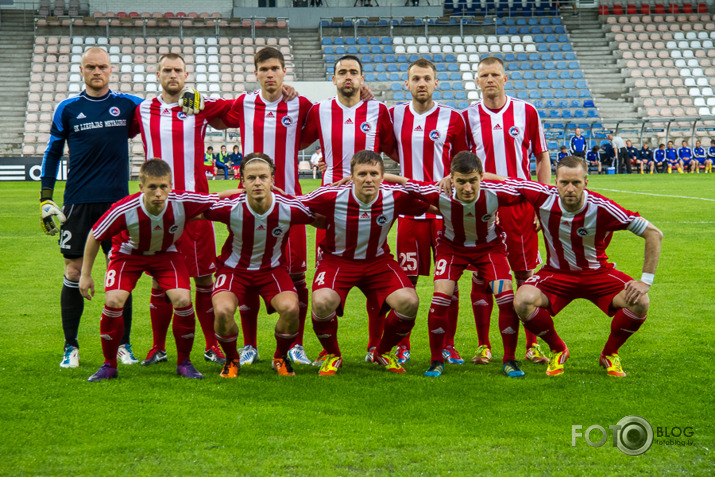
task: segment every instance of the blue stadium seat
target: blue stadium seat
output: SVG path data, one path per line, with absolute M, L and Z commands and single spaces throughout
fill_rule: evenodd
M 522 73 L 524 81 L 525 80 L 531 80 L 535 79 L 534 73 L 531 71 L 525 71 Z
M 586 116 L 585 112 L 583 111 L 584 110 L 578 109 L 574 111 L 574 118 L 585 118 Z
M 413 55 L 409 55 L 408 60 L 409 63 L 411 63 L 418 60 L 419 58 L 419 56 L 415 54 L 411 54 Z
M 597 110 L 595 109 L 591 109 L 587 110 L 587 117 L 590 118 L 597 118 L 598 116 Z
M 512 53 L 506 53 L 504 56 L 504 61 L 507 62 L 512 62 L 516 60 L 516 58 L 514 54 Z
M 389 74 L 389 80 L 392 81 L 401 81 L 401 77 L 399 73 L 395 72 L 393 72 Z
M 537 90 L 533 90 L 529 92 L 529 99 L 537 99 L 541 98 L 541 95 L 539 91 Z
M 348 45 L 356 45 L 356 41 L 355 38 L 349 37 L 347 38 L 345 38 L 345 44 Z
M 545 38 L 545 42 L 550 43 L 556 43 L 557 41 L 557 40 L 556 36 L 552 35 L 547 35 Z M 566 41 L 568 41 L 567 39 Z
M 524 62 L 519 65 L 519 69 L 523 71 L 527 70 L 531 70 L 531 64 L 527 62 Z
M 371 45 L 379 45 L 380 43 L 380 38 L 378 37 L 370 37 L 368 40 L 368 44 Z
M 326 63 L 333 63 L 336 61 L 337 57 L 334 55 L 325 55 L 325 59 Z
M 534 27 L 529 28 L 529 33 L 534 34 L 541 34 L 542 32 L 541 27 L 537 26 L 532 26 Z
M 361 62 L 364 64 L 373 62 L 372 56 L 370 55 L 362 55 L 360 58 Z
M 517 53 L 516 57 L 516 61 L 523 62 L 528 60 L 528 57 L 526 53 Z
M 446 70 L 446 66 L 442 63 L 437 63 L 439 64 L 435 64 L 436 71 L 439 73 L 440 72 L 445 72 Z M 398 60 L 399 62 L 399 58 L 398 56 Z
M 576 90 L 571 89 L 566 91 L 566 97 L 571 98 L 576 98 L 578 97 L 578 93 L 577 90 Z
M 557 118 L 561 117 L 561 115 L 559 110 L 550 110 L 549 113 L 549 118 Z
M 549 18 L 544 17 L 539 19 L 539 24 L 542 25 L 550 25 L 551 23 Z
M 518 99 L 527 100 L 528 98 L 528 93 L 525 91 L 519 91 L 516 96 Z
M 442 63 L 444 62 L 444 58 L 442 54 L 434 54 L 433 57 L 433 63 Z
M 568 43 L 569 41 L 568 36 L 564 34 L 559 34 L 557 40 L 559 43 Z
M 512 81 L 513 87 L 516 90 L 521 90 L 526 89 L 525 85 L 523 81 L 514 81 L 513 83 Z
M 397 63 L 406 63 L 407 61 L 407 56 L 402 54 L 400 55 L 398 55 L 396 59 L 397 61 Z
M 547 72 L 547 78 L 551 80 L 559 79 L 558 78 L 558 72 L 553 70 L 551 70 Z
M 547 52 L 549 51 L 549 47 L 547 44 L 543 43 L 537 45 L 537 51 L 540 52 Z
M 392 45 L 392 38 L 390 37 L 382 37 L 380 41 L 382 45 Z
M 567 64 L 567 63 L 563 61 L 561 62 L 557 62 L 555 66 L 556 69 L 563 70 L 568 69 Z
M 365 72 L 365 81 L 369 83 L 369 82 L 373 82 L 376 81 L 376 77 L 375 77 L 374 73 L 369 73 Z
M 544 63 L 544 68 L 547 70 L 553 70 L 555 69 L 555 65 L 554 62 L 550 61 L 548 61 Z
M 576 81 L 575 87 L 579 89 L 583 89 L 587 88 L 587 85 L 585 80 L 580 80 Z
M 446 101 L 444 104 L 452 108 L 457 109 L 457 106 L 455 101 Z
M 572 100 L 569 107 L 576 109 L 577 108 L 581 108 L 581 102 L 578 100 Z
M 450 90 L 451 90 L 451 84 L 447 82 L 441 82 L 438 87 L 441 91 Z
M 385 73 L 378 73 L 376 79 L 378 81 L 385 82 L 389 80 L 388 77 L 389 76 Z
M 503 35 L 507 34 L 507 28 L 503 27 L 497 27 L 496 31 L 497 35 Z
M 343 46 L 339 46 L 335 47 L 335 53 L 338 55 L 345 55 L 346 53 L 346 48 Z
M 367 45 L 368 43 L 368 41 L 366 37 L 359 37 L 357 40 L 357 44 L 360 45 Z
M 437 74 L 437 80 L 441 82 L 444 81 L 448 81 L 449 79 L 449 77 L 447 73 L 441 72 Z
M 458 102 L 457 103 L 457 108 L 455 109 L 462 110 L 467 109 L 469 106 L 469 102 L 467 101 L 460 101 Z
M 420 57 L 425 59 L 429 61 L 432 61 L 432 58 L 430 54 L 421 54 Z
M 393 95 L 393 100 L 398 101 L 403 101 L 407 98 L 405 98 L 405 94 L 403 92 L 399 91 L 400 92 L 395 92 Z
M 457 63 L 453 62 L 447 64 L 447 71 L 452 72 L 458 72 L 459 70 L 459 66 Z
M 516 71 L 510 75 L 510 79 L 514 80 L 518 80 L 522 79 L 522 75 L 521 72 Z
M 374 65 L 374 71 L 377 72 L 386 72 L 387 70 L 387 68 L 385 64 L 378 64 Z
M 330 74 L 333 74 L 334 72 L 334 65 L 328 65 L 326 68 L 326 72 Z
M 571 77 L 571 72 L 568 71 L 568 70 L 564 70 L 559 72 L 559 78 L 562 79 L 570 79 Z
M 544 65 L 542 62 L 538 61 L 532 63 L 532 70 L 542 70 L 544 69 Z
M 508 17 L 504 19 L 504 25 L 509 26 L 511 26 L 516 25 L 516 21 L 515 19 L 511 17 Z
M 562 117 L 565 118 L 572 118 L 573 116 L 570 110 L 567 109 L 562 111 Z
M 530 28 L 526 26 L 522 26 L 518 28 L 518 30 L 520 35 L 525 35 L 530 33 Z
M 568 69 L 576 70 L 579 69 L 579 65 L 577 61 L 570 61 L 572 62 L 568 62 Z
M 399 71 L 399 67 L 397 64 L 393 63 L 388 63 L 386 66 L 386 71 L 391 72 L 397 72 Z
M 384 46 L 383 47 L 383 52 L 386 54 L 394 54 L 394 48 L 390 45 L 386 45 Z
M 560 34 L 564 34 L 565 32 L 565 28 L 562 26 L 556 26 L 554 29 L 554 33 Z
M 467 100 L 467 95 L 465 91 L 464 90 L 460 90 L 455 92 L 455 99 L 460 100 Z
M 394 55 L 385 55 L 384 62 L 389 63 L 395 63 L 396 61 L 396 59 Z
M 358 53 L 361 54 L 369 54 L 370 52 L 370 47 L 368 46 L 359 46 L 358 49 Z
M 542 28 L 542 32 L 545 34 L 552 34 L 553 32 L 553 28 L 549 26 L 543 26 Z
M 335 37 L 337 38 L 333 38 L 333 45 L 344 45 L 345 43 L 343 38 L 341 37 Z
M 402 84 L 400 83 L 392 83 L 391 86 L 391 91 L 401 91 L 402 89 Z
M 402 81 L 406 81 L 407 79 L 407 75 L 408 77 L 407 73 L 400 73 L 400 80 Z
M 515 35 L 518 34 L 518 27 L 514 26 L 511 26 L 507 28 L 507 34 L 511 35 Z
M 562 23 L 561 18 L 557 17 L 553 17 L 551 20 L 551 24 L 554 25 L 561 25 Z
M 373 54 L 381 54 L 382 52 L 382 48 L 379 46 L 371 46 L 370 49 L 370 53 Z
M 573 81 L 567 80 L 566 79 L 563 83 L 563 88 L 566 89 L 575 89 L 575 85 Z
M 527 24 L 531 26 L 537 25 L 539 24 L 538 19 L 532 17 L 527 20 Z
M 452 63 L 456 62 L 456 59 L 454 55 L 452 54 L 446 54 L 444 57 L 444 61 L 447 63 Z
M 544 102 L 540 100 L 537 100 L 533 102 L 533 104 L 536 108 L 541 110 L 542 109 L 544 108 Z
M 541 53 L 539 60 L 540 58 L 540 60 L 545 62 L 553 60 L 552 59 L 552 54 L 548 52 L 544 53 Z
M 550 85 L 549 81 L 545 80 L 542 80 L 538 82 L 538 88 L 541 89 L 550 89 Z
M 559 89 L 563 88 L 562 84 L 560 80 L 552 80 L 551 83 L 551 88 L 554 89 Z
M 572 60 L 576 60 L 576 58 L 575 53 L 571 52 L 567 52 L 563 54 L 563 59 L 571 61 Z
M 595 105 L 593 100 L 592 99 L 588 99 L 583 102 L 583 107 L 586 108 L 595 108 Z
M 335 51 L 333 47 L 329 46 L 325 46 L 323 50 L 324 54 L 334 54 Z
M 374 55 L 372 59 L 373 62 L 378 63 L 384 63 L 385 61 L 383 55 Z
M 537 89 L 538 86 L 536 81 L 528 81 L 527 80 L 525 89 L 531 90 L 532 89 Z
M 533 52 L 528 55 L 528 61 L 539 61 L 540 59 L 540 55 L 537 53 L 533 53 Z
M 449 76 L 450 81 L 459 81 L 461 80 L 461 76 L 459 73 L 455 72 L 451 72 Z
M 542 98 L 547 99 L 555 98 L 554 97 L 554 93 L 550 90 L 545 90 L 544 92 L 543 90 Z
M 579 90 L 578 97 L 581 98 L 590 98 L 591 96 L 589 91 L 587 90 Z
M 558 99 L 562 99 L 566 97 L 566 94 L 564 90 L 556 90 L 554 94 L 554 97 Z
M 555 109 L 557 106 L 557 102 L 553 100 L 547 100 L 545 104 L 545 108 L 550 109 Z
M 534 42 L 537 43 L 544 43 L 545 41 L 543 36 L 541 35 L 535 35 L 533 38 Z
M 347 54 L 356 55 L 358 54 L 358 48 L 355 46 L 348 46 L 347 49 Z
M 409 65 L 406 63 L 401 63 L 403 64 L 399 64 L 399 71 L 404 72 L 406 72 L 408 68 Z
M 455 98 L 454 94 L 450 91 L 444 91 L 442 95 L 443 100 L 454 100 Z
M 549 51 L 554 52 L 560 51 L 561 49 L 560 45 L 558 44 L 550 44 L 549 47 Z
M 577 70 L 573 72 L 571 77 L 574 79 L 584 79 L 582 71 L 578 70 Z
M 556 106 L 560 109 L 565 109 L 569 107 L 569 102 L 566 100 L 561 100 L 559 101 L 558 102 L 558 106 Z
M 433 99 L 436 100 L 441 100 L 441 96 L 442 97 L 440 92 L 435 90 L 433 93 Z
M 519 26 L 523 26 L 527 25 L 527 19 L 521 17 L 516 19 L 516 24 Z
M 452 83 L 452 89 L 455 90 L 464 90 L 464 86 L 462 82 L 460 81 L 456 81 Z

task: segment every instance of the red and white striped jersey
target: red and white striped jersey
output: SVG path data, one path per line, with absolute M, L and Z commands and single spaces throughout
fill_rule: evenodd
M 439 186 L 434 182 L 425 182 L 421 183 L 409 181 L 405 187 L 410 193 L 425 200 L 439 209 L 443 218 L 443 232 L 440 239 L 445 241 L 456 247 L 474 247 L 500 240 L 501 230 L 495 223 L 496 213 L 499 207 L 512 205 L 523 200 L 520 194 L 513 188 L 499 182 L 485 181 L 481 182 L 479 195 L 476 200 L 469 203 L 462 202 L 454 196 L 450 197 L 440 192 Z
M 423 114 L 416 114 L 410 102 L 394 106 L 390 110 L 397 147 L 402 176 L 418 181 L 438 181 L 448 174 L 452 159 L 457 152 L 468 150 L 464 120 L 458 112 L 447 106 L 436 103 L 431 110 Z
M 140 130 L 145 149 L 146 159 L 160 158 L 169 163 L 172 170 L 173 185 L 176 189 L 203 192 L 208 192 L 208 184 L 204 170 L 204 141 L 207 124 L 229 110 L 233 101 L 206 98 L 204 110 L 195 115 L 184 114 L 178 103 L 167 104 L 159 97 L 145 100 L 138 105 L 134 119 Z
M 479 100 L 462 112 L 465 119 L 471 149 L 482 161 L 485 172 L 495 173 L 504 176 L 531 180 L 530 167 L 530 156 L 539 154 L 548 150 L 541 121 L 537 110 L 531 103 L 507 96 L 506 104 L 498 111 L 492 111 Z
M 429 208 L 428 204 L 410 195 L 402 186 L 382 183 L 376 198 L 370 203 L 363 203 L 355 196 L 353 184 L 347 184 L 337 187 L 322 187 L 307 195 L 300 198 L 303 203 L 315 212 L 326 217 L 327 228 L 324 240 L 319 244 L 323 252 L 353 260 L 369 260 L 390 252 L 387 242 L 387 237 L 392 224 L 400 214 L 419 215 Z
M 142 193 L 135 193 L 115 203 L 93 226 L 92 233 L 95 239 L 102 241 L 112 238 L 112 254 L 119 253 L 133 255 L 151 255 L 161 252 L 176 252 L 175 242 L 182 236 L 186 222 L 206 211 L 219 200 L 218 194 L 208 194 L 192 192 L 174 191 L 169 193 L 164 210 L 157 215 L 150 214 L 145 207 Z
M 546 267 L 562 271 L 578 271 L 614 268 L 613 264 L 609 263 L 605 251 L 611 240 L 613 231 L 622 230 L 629 230 L 639 236 L 646 230 L 648 222 L 637 213 L 625 209 L 611 200 L 594 192 L 585 190 L 584 207 L 576 212 L 568 212 L 562 208 L 557 188 L 532 181 L 510 180 L 505 182 L 520 192 L 527 201 L 533 205 L 537 212 L 542 228 L 548 255 Z
M 325 161 L 328 167 L 323 176 L 322 184 L 330 184 L 350 175 L 350 160 L 355 153 L 362 150 L 368 150 L 390 154 L 394 152 L 395 142 L 388 109 L 383 103 L 373 100 L 359 102 L 351 108 L 344 106 L 335 97 L 314 104 L 308 115 L 303 133 L 303 143 L 310 143 L 319 138 Z
M 228 224 L 229 235 L 221 251 L 219 262 L 228 267 L 245 270 L 257 270 L 273 268 L 285 264 L 285 249 L 290 228 L 294 224 L 308 224 L 314 222 L 314 215 L 299 200 L 272 192 L 272 205 L 265 213 L 259 214 L 252 210 L 245 194 L 222 200 L 213 205 L 204 215 L 207 219 Z
M 244 156 L 254 152 L 262 152 L 272 158 L 276 166 L 275 185 L 290 195 L 302 194 L 298 178 L 298 153 L 301 142 L 301 134 L 305 119 L 313 103 L 305 97 L 297 97 L 286 103 L 282 97 L 274 102 L 268 102 L 261 95 L 259 90 L 241 95 L 235 101 L 230 111 L 222 118 L 227 127 L 240 127 L 242 150 Z

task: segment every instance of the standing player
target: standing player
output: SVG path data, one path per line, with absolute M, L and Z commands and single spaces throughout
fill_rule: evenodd
M 665 149 L 665 154 L 668 173 L 672 173 L 672 169 L 675 168 L 677 169 L 679 173 L 683 173 L 682 165 L 678 155 L 678 150 L 674 146 L 673 141 L 668 141 L 668 145 L 666 151 Z
M 687 141 L 683 140 L 682 143 L 682 147 L 678 151 L 678 157 L 680 161 L 681 167 L 685 170 L 691 173 L 695 173 L 697 170 L 698 161 L 694 160 L 693 159 L 692 149 L 687 146 Z
M 587 149 L 587 143 L 586 138 L 582 136 L 580 128 L 576 128 L 574 136 L 572 136 L 569 142 L 570 148 L 570 153 L 575 156 L 585 158 Z
M 256 152 L 263 153 L 274 159 L 276 173 L 274 185 L 289 195 L 302 195 L 299 179 L 298 162 L 298 152 L 301 147 L 302 128 L 312 104 L 306 97 L 297 96 L 287 100 L 283 91 L 286 68 L 283 54 L 275 48 L 267 47 L 258 51 L 254 57 L 256 76 L 260 86 L 260 90 L 245 94 L 236 99 L 229 113 L 223 117 L 222 124 L 216 124 L 218 128 L 235 127 L 240 129 L 244 157 Z M 299 330 L 288 354 L 293 363 L 312 364 L 303 347 L 303 336 L 309 298 L 305 277 L 307 266 L 307 242 L 305 224 L 297 223 L 291 229 L 286 248 L 288 269 L 298 294 L 300 308 L 299 315 Z M 259 298 L 256 293 L 241 302 L 241 323 L 244 335 L 244 346 L 241 351 L 241 365 L 248 365 L 260 359 L 257 347 L 257 320 L 259 309 Z
M 537 208 L 548 252 L 547 263 L 516 292 L 515 307 L 525 326 L 543 339 L 550 346 L 552 354 L 546 373 L 550 376 L 562 374 L 570 352 L 555 330 L 552 317 L 577 298 L 585 298 L 597 305 L 603 312 L 612 317 L 611 332 L 598 360 L 611 376 L 624 377 L 618 350 L 644 323 L 649 306 L 648 291 L 653 282 L 659 258 L 662 239 L 662 232 L 636 213 L 627 210 L 605 197 L 587 190 L 587 167 L 581 158 L 570 157 L 560 163 L 556 173 L 556 187 L 532 182 L 506 180 Z M 645 239 L 645 256 L 641 279 L 636 281 L 610 264 L 605 252 L 614 231 L 628 230 Z
M 175 188 L 182 191 L 208 193 L 208 183 L 204 170 L 204 141 L 206 129 L 209 122 L 227 112 L 231 105 L 231 101 L 217 100 L 207 100 L 205 110 L 194 116 L 186 116 L 179 103 L 187 75 L 184 59 L 179 55 L 171 53 L 162 56 L 159 62 L 157 76 L 162 88 L 161 96 L 141 102 L 137 109 L 135 125 L 140 131 L 147 159 L 156 157 L 168 162 L 172 169 Z M 223 364 L 224 358 L 214 334 L 214 317 L 211 299 L 213 281 L 212 276 L 216 269 L 215 263 L 216 249 L 213 226 L 208 220 L 195 220 L 186 225 L 184 234 L 176 245 L 185 258 L 187 268 L 196 285 L 195 301 L 196 313 L 206 341 L 204 356 L 205 360 Z M 166 298 L 165 292 L 153 280 L 151 296 L 151 317 L 153 336 L 153 345 L 142 365 L 149 365 L 167 360 L 165 349 L 166 336 L 171 319 L 172 309 Z
M 301 138 L 301 147 L 307 147 L 319 138 L 326 169 L 323 173 L 322 184 L 328 185 L 350 175 L 351 167 L 351 159 L 356 152 L 363 150 L 382 152 L 394 158 L 395 142 L 389 112 L 384 104 L 374 100 L 361 101 L 361 88 L 364 82 L 361 62 L 356 56 L 346 55 L 337 60 L 332 80 L 337 90 L 337 95 L 333 98 L 324 100 L 314 105 L 308 114 Z M 379 312 L 382 305 L 368 295 L 367 305 L 369 334 L 366 361 L 372 361 L 372 351 L 377 345 L 383 333 L 384 316 Z M 316 232 L 316 243 L 322 243 L 325 234 L 321 229 Z M 314 364 L 320 364 L 325 353 L 321 353 L 320 357 Z
M 385 322 L 384 331 L 373 352 L 373 362 L 380 364 L 392 373 L 405 373 L 390 350 L 413 328 L 420 301 L 410 280 L 390 254 L 387 238 L 391 226 L 400 214 L 419 215 L 428 209 L 428 204 L 411 197 L 401 186 L 381 185 L 384 174 L 384 165 L 379 153 L 365 150 L 357 152 L 351 160 L 352 183 L 336 187 L 322 187 L 302 199 L 303 203 L 317 213 L 325 215 L 327 227 L 325 237 L 320 244 L 323 256 L 318 263 L 312 289 L 312 315 L 314 331 L 327 353 L 320 368 L 319 376 L 334 375 L 343 363 L 337 339 L 337 316 L 342 316 L 348 292 L 354 287 L 359 287 L 367 297 L 371 297 L 380 311 L 386 305 L 392 309 Z
M 59 246 L 64 258 L 64 279 L 61 295 L 61 313 L 65 342 L 61 367 L 74 368 L 79 366 L 79 347 L 77 336 L 84 303 L 79 287 L 85 244 L 92 225 L 108 210 L 112 203 L 128 195 L 129 167 L 128 137 L 135 108 L 142 99 L 109 90 L 109 83 L 112 67 L 107 50 L 93 46 L 83 53 L 80 68 L 86 87 L 84 91 L 61 102 L 54 112 L 48 145 L 43 158 L 41 180 L 41 212 L 43 229 L 48 236 L 60 232 Z M 66 142 L 69 148 L 68 174 L 62 212 L 52 200 L 54 186 Z M 131 325 L 131 295 L 124 308 L 124 329 L 119 354 L 120 360 L 125 364 L 136 364 L 129 341 Z M 62 223 L 60 231 L 54 223 L 52 216 L 58 216 Z M 110 242 L 101 244 L 105 254 L 110 250 Z
M 123 325 L 122 310 L 127 299 L 143 272 L 148 272 L 164 289 L 175 310 L 173 328 L 177 349 L 177 374 L 192 379 L 203 379 L 202 375 L 193 366 L 190 360 L 190 354 L 193 343 L 195 320 L 193 307 L 191 303 L 189 275 L 184 262 L 174 244 L 181 237 L 187 221 L 205 211 L 219 199 L 219 195 L 178 192 L 171 192 L 172 177 L 169 165 L 162 160 L 153 159 L 144 163 L 140 169 L 140 191 L 117 202 L 99 219 L 88 236 L 80 282 L 80 293 L 89 300 L 94 296 L 94 282 L 91 275 L 94 262 L 102 241 L 111 239 L 113 243 L 112 253 L 105 279 L 105 303 L 100 322 L 101 339 L 105 363 L 89 380 L 94 382 L 117 377 L 117 353 Z
M 454 195 L 442 193 L 436 183 L 419 183 L 395 176 L 388 176 L 386 180 L 403 184 L 410 193 L 423 198 L 431 205 L 436 207 L 444 217 L 443 232 L 437 247 L 435 263 L 434 292 L 428 317 L 429 338 L 431 351 L 431 364 L 424 376 L 439 377 L 444 371 L 444 357 L 443 352 L 448 310 L 456 285 L 464 270 L 470 265 L 477 269 L 479 277 L 488 282 L 499 306 L 499 327 L 504 346 L 503 373 L 511 378 L 524 376 L 515 359 L 519 321 L 513 306 L 512 278 L 509 267 L 501 229 L 495 222 L 498 207 L 523 201 L 517 192 L 508 190 L 502 184 L 491 182 L 482 182 L 483 171 L 481 162 L 474 153 L 463 151 L 456 155 L 451 164 L 451 177 L 455 190 Z
M 262 296 L 269 313 L 278 312 L 279 318 L 275 328 L 276 348 L 271 365 L 279 375 L 291 377 L 294 373 L 287 355 L 298 334 L 299 298 L 287 266 L 287 250 L 289 233 L 294 225 L 313 223 L 315 218 L 311 212 L 297 200 L 272 192 L 276 169 L 271 159 L 263 153 L 251 153 L 246 156 L 241 168 L 241 181 L 246 193 L 218 203 L 205 214 L 206 218 L 228 224 L 229 234 L 219 259 L 220 267 L 217 272 L 213 295 L 213 304 L 216 316 L 215 331 L 226 356 L 226 362 L 220 376 L 227 378 L 237 377 L 240 367 L 240 359 L 236 344 L 239 330 L 233 317 L 239 304 L 243 305 L 252 296 Z
M 552 178 L 548 151 L 541 122 L 536 108 L 529 103 L 506 95 L 504 89 L 508 79 L 501 59 L 494 57 L 482 58 L 478 66 L 477 83 L 483 94 L 482 100 L 473 104 L 463 112 L 472 149 L 480 159 L 486 172 L 530 180 L 530 154 L 534 154 L 536 158 L 536 173 L 538 181 L 548 184 Z M 517 288 L 527 280 L 541 261 L 538 249 L 537 224 L 533 208 L 527 203 L 500 208 L 498 215 L 500 225 L 506 234 L 506 242 L 509 264 L 516 277 Z M 475 319 L 478 323 L 479 347 L 473 361 L 478 364 L 486 364 L 492 359 L 488 338 L 488 329 L 490 306 L 475 307 Z M 549 362 L 537 343 L 536 336 L 526 331 L 526 353 L 525 358 L 535 363 Z M 488 284 L 483 280 L 473 282 L 472 303 L 484 303 L 491 304 L 492 300 Z
M 433 93 L 438 85 L 435 65 L 426 59 L 419 59 L 409 65 L 405 85 L 410 91 L 412 98 L 410 102 L 396 105 L 390 109 L 402 177 L 419 181 L 439 181 L 444 177 L 455 154 L 468 149 L 464 121 L 460 114 L 451 108 L 434 102 Z M 420 275 L 430 277 L 430 265 L 442 227 L 441 217 L 430 214 L 425 214 L 417 217 L 402 217 L 398 218 L 397 241 L 397 252 L 399 263 L 415 286 Z M 465 363 L 454 347 L 459 301 L 456 291 L 451 300 L 444 352 L 447 362 L 458 364 Z M 404 363 L 410 360 L 410 341 L 408 335 L 400 343 L 396 351 L 398 363 Z

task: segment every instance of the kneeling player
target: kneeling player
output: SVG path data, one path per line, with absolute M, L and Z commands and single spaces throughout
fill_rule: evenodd
M 598 360 L 610 376 L 625 377 L 618 352 L 620 347 L 645 321 L 649 305 L 648 291 L 652 284 L 660 253 L 662 234 L 657 228 L 637 214 L 596 193 L 587 190 L 587 167 L 581 158 L 570 157 L 563 160 L 556 171 L 556 187 L 532 182 L 507 180 L 507 184 L 519 191 L 536 210 L 541 223 L 548 253 L 547 263 L 517 291 L 514 304 L 517 312 L 525 327 L 542 338 L 551 347 L 552 355 L 545 374 L 552 376 L 562 374 L 569 355 L 568 348 L 555 331 L 552 318 L 575 298 L 585 298 L 597 305 L 603 312 L 612 317 L 611 332 Z M 628 230 L 645 239 L 645 255 L 642 278 L 637 281 L 617 270 L 608 261 L 605 251 L 612 238 L 612 233 L 618 230 Z
M 129 196 L 114 204 L 94 226 L 87 240 L 80 282 L 80 293 L 89 300 L 94 294 L 94 282 L 90 273 L 102 240 L 113 238 L 113 246 L 105 278 L 105 303 L 100 324 L 104 364 L 89 380 L 94 382 L 117 377 L 117 353 L 123 330 L 122 310 L 129 295 L 143 272 L 149 273 L 164 289 L 174 308 L 173 330 L 177 348 L 177 374 L 194 379 L 203 379 L 202 375 L 193 366 L 190 359 L 195 327 L 195 318 L 190 295 L 190 278 L 184 262 L 174 244 L 182 234 L 187 220 L 201 214 L 219 199 L 219 195 L 181 192 L 171 192 L 172 176 L 170 166 L 160 159 L 150 159 L 140 167 L 140 192 Z M 227 196 L 236 190 L 221 193 Z
M 352 183 L 336 187 L 322 187 L 302 199 L 303 203 L 316 212 L 326 216 L 327 233 L 320 245 L 323 254 L 316 270 L 312 290 L 312 312 L 313 328 L 327 355 L 320 368 L 319 376 L 334 375 L 343 363 L 337 339 L 337 316 L 342 316 L 348 292 L 356 286 L 367 296 L 371 296 L 384 309 L 386 305 L 392 309 L 386 319 L 384 331 L 373 356 L 373 362 L 383 365 L 389 372 L 404 373 L 404 369 L 390 352 L 413 327 L 419 304 L 419 299 L 410 280 L 390 254 L 387 238 L 391 226 L 400 214 L 420 215 L 430 208 L 426 203 L 412 197 L 400 186 L 383 184 L 384 164 L 379 154 L 368 150 L 356 152 L 351 161 Z
M 219 202 L 204 214 L 207 219 L 222 222 L 228 225 L 229 235 L 221 253 L 212 299 L 215 316 L 215 328 L 216 336 L 226 356 L 226 362 L 219 376 L 226 378 L 236 378 L 240 368 L 240 357 L 237 349 L 238 327 L 234 319 L 238 305 L 253 295 L 259 295 L 263 298 L 269 313 L 278 312 L 279 318 L 275 327 L 276 349 L 271 365 L 280 376 L 291 376 L 295 374 L 286 355 L 298 334 L 299 301 L 297 292 L 289 274 L 285 259 L 289 230 L 292 225 L 314 223 L 315 216 L 297 200 L 271 191 L 275 175 L 275 168 L 271 158 L 262 153 L 253 153 L 246 156 L 241 165 L 240 174 L 245 193 L 233 198 Z
M 444 371 L 443 343 L 447 326 L 447 310 L 457 283 L 464 270 L 470 265 L 475 268 L 479 277 L 488 282 L 499 308 L 499 326 L 504 346 L 503 373 L 511 378 L 524 376 L 515 359 L 519 325 L 519 321 L 513 307 L 512 278 L 507 260 L 502 230 L 495 222 L 496 213 L 499 206 L 507 206 L 523 201 L 517 192 L 495 182 L 482 182 L 483 168 L 480 160 L 476 154 L 464 151 L 456 155 L 451 164 L 451 176 L 455 191 L 454 197 L 440 192 L 440 188 L 434 183 L 419 184 L 397 176 L 389 176 L 387 180 L 402 183 L 410 193 L 425 200 L 437 208 L 444 218 L 442 234 L 436 251 L 434 285 L 434 293 L 428 317 L 429 338 L 431 353 L 431 364 L 424 376 L 439 377 Z

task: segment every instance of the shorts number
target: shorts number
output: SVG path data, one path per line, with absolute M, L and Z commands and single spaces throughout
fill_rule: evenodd
M 446 269 L 447 263 L 445 259 L 439 259 L 435 265 L 435 275 L 442 275 L 444 274 Z
M 315 283 L 318 285 L 324 285 L 325 278 L 326 272 L 321 272 L 315 276 Z
M 62 233 L 61 237 L 59 242 L 60 248 L 66 249 L 70 249 L 72 247 L 67 243 L 71 240 L 72 236 L 72 233 L 68 230 L 63 230 Z
M 105 277 L 105 288 L 110 288 L 114 285 L 116 277 L 116 270 L 108 270 Z
M 226 280 L 226 276 L 225 274 L 221 274 L 216 277 L 216 280 L 214 284 L 214 288 L 217 289 L 223 287 L 224 284 Z
M 399 257 L 400 257 L 400 267 L 405 271 L 417 271 L 417 252 L 411 252 L 409 253 L 401 253 Z

